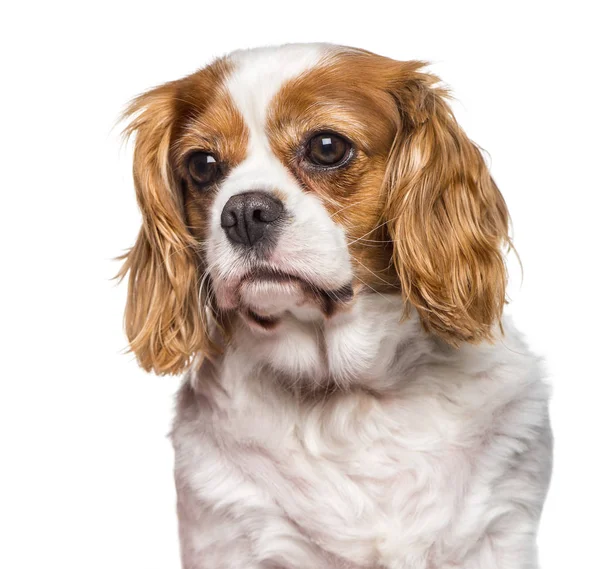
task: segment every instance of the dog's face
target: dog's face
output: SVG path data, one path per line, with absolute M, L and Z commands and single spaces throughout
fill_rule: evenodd
M 435 77 L 421 72 L 420 62 L 398 62 L 359 50 L 321 45 L 293 45 L 276 48 L 237 52 L 184 79 L 164 85 L 139 97 L 131 106 L 129 132 L 137 132 L 134 175 L 144 222 L 140 235 L 124 266 L 130 275 L 127 327 L 132 346 L 144 368 L 166 373 L 180 371 L 196 352 L 211 350 L 206 323 L 208 311 L 222 324 L 233 313 L 259 333 L 272 333 L 284 313 L 303 320 L 324 320 L 343 310 L 351 310 L 355 294 L 402 293 L 408 309 L 416 308 L 426 328 L 451 343 L 488 339 L 504 303 L 505 273 L 501 248 L 507 240 L 507 211 L 479 152 L 455 122 Z

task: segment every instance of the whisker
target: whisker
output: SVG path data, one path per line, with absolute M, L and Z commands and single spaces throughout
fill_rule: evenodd
M 380 296 L 389 303 L 392 304 L 392 301 L 388 298 L 372 287 L 367 283 L 355 275 L 355 278 L 372 291 Z
M 339 214 L 340 212 L 345 210 L 353 206 L 360 205 L 372 198 L 365 198 L 365 199 L 357 201 L 355 201 L 347 205 L 340 208 L 332 214 L 331 213 L 331 217 L 333 217 Z
M 354 256 L 353 260 L 363 267 L 365 269 L 370 273 L 388 286 L 395 288 L 400 288 L 400 287 L 390 282 L 378 275 L 368 267 L 362 263 L 356 258 Z

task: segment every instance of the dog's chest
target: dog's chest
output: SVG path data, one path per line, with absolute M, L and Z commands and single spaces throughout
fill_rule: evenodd
M 404 542 L 423 555 L 464 511 L 464 489 L 472 473 L 476 441 L 468 416 L 454 414 L 431 396 L 417 396 L 391 399 L 383 403 L 365 393 L 355 392 L 323 402 L 294 406 L 267 398 L 260 401 L 241 398 L 219 416 L 201 438 L 212 439 L 192 475 L 204 501 L 210 502 L 217 494 L 209 475 L 219 469 L 232 473 L 223 484 L 231 484 L 231 496 L 238 492 L 242 501 L 254 493 L 248 505 L 291 520 L 299 533 L 323 550 L 363 565 L 379 563 L 390 547 L 397 548 Z

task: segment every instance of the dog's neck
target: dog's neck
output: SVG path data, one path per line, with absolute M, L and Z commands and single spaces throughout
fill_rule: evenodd
M 416 315 L 403 319 L 403 304 L 398 295 L 361 294 L 356 297 L 352 309 L 331 318 L 307 322 L 295 317 L 283 318 L 274 331 L 260 333 L 241 320 L 233 322 L 233 331 L 220 357 L 204 360 L 200 367 L 191 370 L 180 394 L 178 414 L 196 418 L 199 405 L 205 408 L 222 429 L 231 431 L 236 439 L 278 440 L 272 429 L 281 435 L 309 420 L 310 414 L 314 412 L 323 420 L 337 417 L 343 424 L 344 410 L 378 401 L 383 412 L 395 403 L 421 410 L 423 398 L 431 404 L 451 407 L 458 397 L 469 411 L 475 413 L 481 405 L 492 410 L 503 404 L 517 384 L 528 382 L 522 372 L 538 365 L 509 320 L 503 320 L 504 334 L 494 343 L 468 344 L 452 347 L 425 331 Z M 489 381 L 498 376 L 502 381 Z
M 400 296 L 375 293 L 357 295 L 352 307 L 331 317 L 303 319 L 292 313 L 282 318 L 275 329 L 264 331 L 256 330 L 241 321 L 235 323 L 231 340 L 225 350 L 224 359 L 237 362 L 246 375 L 255 370 L 274 375 L 280 384 L 306 392 L 361 387 L 376 391 L 385 391 L 394 388 L 402 378 L 406 378 L 420 365 L 436 354 L 441 357 L 451 349 L 425 332 L 416 316 L 406 319 L 402 319 L 403 305 Z

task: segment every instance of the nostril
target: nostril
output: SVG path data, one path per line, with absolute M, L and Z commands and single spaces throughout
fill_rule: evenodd
M 256 204 L 252 216 L 255 221 L 263 223 L 271 223 L 280 218 L 283 212 L 283 204 L 278 199 L 267 196 L 259 201 L 261 203 Z

